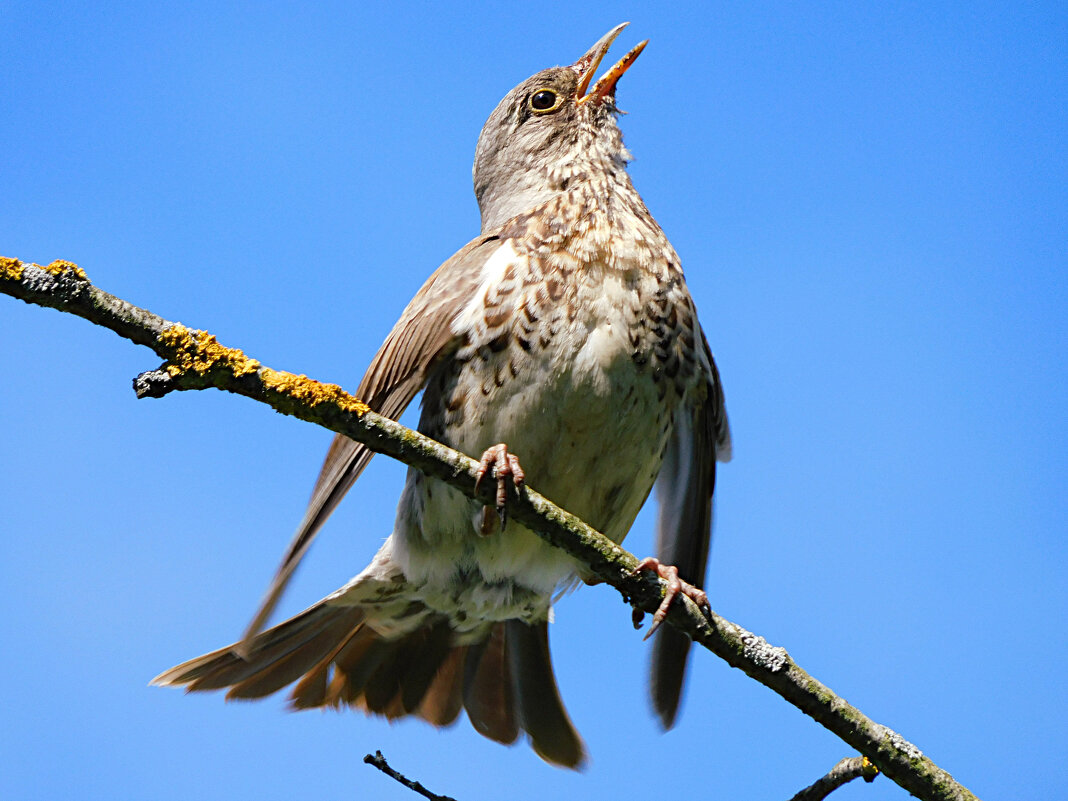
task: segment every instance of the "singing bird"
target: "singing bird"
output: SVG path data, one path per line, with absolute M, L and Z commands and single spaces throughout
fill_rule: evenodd
M 481 213 L 481 233 L 435 271 L 403 312 L 365 374 L 356 394 L 382 415 L 397 417 L 422 390 L 421 432 L 464 453 L 482 456 L 480 470 L 498 483 L 498 504 L 523 480 L 615 541 L 622 542 L 655 482 L 659 506 L 657 558 L 642 560 L 672 586 L 703 602 L 716 463 L 730 456 L 730 439 L 720 379 L 674 250 L 637 193 L 625 168 L 630 158 L 617 124 L 616 85 L 647 43 L 638 44 L 596 82 L 595 70 L 626 23 L 612 29 L 572 65 L 542 70 L 510 91 L 491 114 L 478 140 L 472 178 Z M 451 724 L 463 709 L 478 732 L 501 743 L 513 743 L 523 731 L 540 757 L 553 764 L 578 768 L 586 750 L 561 701 L 550 661 L 547 626 L 553 599 L 586 576 L 580 564 L 524 527 L 412 468 L 407 473 L 393 531 L 370 564 L 345 586 L 286 622 L 260 632 L 298 561 L 325 520 L 365 468 L 373 452 L 341 435 L 331 445 L 305 516 L 245 640 L 164 671 L 153 683 L 202 690 L 229 688 L 228 698 L 261 698 L 293 683 L 292 706 L 299 708 L 350 705 L 391 719 L 414 714 L 438 726 Z M 654 705 L 665 728 L 675 720 L 690 641 L 666 626 L 654 644 L 651 684 Z

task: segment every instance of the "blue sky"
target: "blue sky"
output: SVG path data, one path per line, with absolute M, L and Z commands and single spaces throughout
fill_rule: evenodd
M 709 590 L 714 609 L 764 636 L 876 720 L 897 729 L 983 798 L 1059 797 L 1068 792 L 1062 765 L 1068 508 L 1068 13 L 1060 3 L 749 4 L 408 5 L 386 10 L 348 4 L 0 4 L 5 55 L 0 87 L 0 254 L 39 262 L 75 260 L 99 286 L 166 317 L 207 329 L 267 364 L 354 387 L 387 330 L 427 275 L 479 229 L 469 170 L 480 125 L 504 93 L 533 72 L 574 59 L 616 22 L 631 19 L 617 53 L 647 37 L 651 42 L 618 90 L 635 183 L 679 252 L 725 382 L 737 458 L 721 471 Z M 160 669 L 235 639 L 249 618 L 301 513 L 330 435 L 240 398 L 205 392 L 137 402 L 129 381 L 157 357 L 85 322 L 0 297 L 0 586 L 4 657 L 0 662 L 0 796 L 12 799 L 414 797 L 359 761 L 378 748 L 399 768 L 461 801 L 483 798 L 630 798 L 668 784 L 697 798 L 787 798 L 851 751 L 772 693 L 705 652 L 696 653 L 680 725 L 660 735 L 644 693 L 647 651 L 613 590 L 584 588 L 559 604 L 551 638 L 562 693 L 593 757 L 583 775 L 548 768 L 523 745 L 508 750 L 476 736 L 465 721 L 441 733 L 415 721 L 391 725 L 356 714 L 285 713 L 281 699 L 241 705 L 146 686 Z M 379 457 L 326 528 L 285 599 L 284 614 L 302 609 L 359 570 L 389 531 L 404 468 Z M 838 800 L 908 797 L 885 778 L 839 791 Z M 626 544 L 641 556 L 651 549 L 651 515 L 643 512 Z

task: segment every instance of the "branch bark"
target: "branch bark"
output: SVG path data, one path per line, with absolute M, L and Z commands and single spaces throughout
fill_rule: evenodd
M 269 369 L 236 349 L 223 346 L 212 335 L 171 322 L 92 286 L 84 271 L 70 262 L 59 261 L 43 266 L 0 257 L 0 291 L 31 303 L 78 315 L 152 350 L 165 361 L 161 368 L 143 374 L 133 381 L 137 397 L 159 397 L 171 391 L 216 388 L 251 398 L 282 412 L 340 433 L 444 481 L 473 498 L 492 504 L 495 489 L 489 481 L 475 491 L 476 461 L 376 413 L 336 385 L 319 383 L 304 376 Z M 930 801 L 962 801 L 976 797 L 898 733 L 870 719 L 798 666 L 786 651 L 713 612 L 706 616 L 689 599 L 673 604 L 666 620 L 728 663 L 773 690 L 870 760 L 880 771 L 915 796 Z M 635 574 L 636 557 L 533 490 L 525 488 L 509 507 L 510 516 L 583 562 L 596 576 L 613 587 L 636 609 L 651 613 L 659 606 L 665 584 L 648 573 Z

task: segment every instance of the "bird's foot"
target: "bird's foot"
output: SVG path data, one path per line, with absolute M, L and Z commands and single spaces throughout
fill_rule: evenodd
M 662 564 L 656 557 L 646 557 L 640 561 L 634 572 L 638 573 L 647 570 L 654 571 L 658 577 L 667 583 L 667 588 L 660 605 L 654 614 L 652 624 L 643 639 L 648 639 L 661 625 L 677 595 L 681 594 L 689 598 L 703 611 L 709 611 L 710 607 L 706 593 L 699 588 L 680 578 L 676 566 Z M 640 625 L 642 614 L 639 610 L 635 610 L 634 619 L 635 629 Z
M 506 444 L 501 443 L 487 448 L 481 457 L 475 484 L 477 490 L 484 476 L 492 469 L 497 485 L 495 508 L 500 524 L 500 531 L 504 530 L 507 520 L 506 509 L 508 478 L 518 492 L 524 483 L 525 475 L 516 456 L 509 452 Z M 482 534 L 487 535 L 492 533 L 492 519 L 488 516 L 488 506 L 483 515 Z

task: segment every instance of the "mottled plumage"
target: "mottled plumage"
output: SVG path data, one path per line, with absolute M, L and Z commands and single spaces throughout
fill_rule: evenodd
M 629 181 L 628 158 L 615 118 L 614 85 L 644 45 L 634 49 L 591 88 L 592 74 L 622 26 L 618 26 L 573 65 L 542 71 L 508 93 L 485 124 L 476 153 L 474 180 L 484 231 L 436 271 L 408 306 L 374 359 L 356 393 L 378 412 L 395 417 L 424 389 L 420 431 L 474 457 L 501 443 L 518 456 L 530 484 L 616 541 L 622 541 L 659 476 L 658 556 L 696 586 L 704 580 L 716 460 L 729 457 L 729 437 L 719 378 L 674 250 Z M 156 680 L 200 690 L 228 687 L 230 697 L 261 697 L 297 681 L 292 700 L 297 708 L 349 704 L 392 718 L 414 713 L 439 726 L 451 723 L 464 708 L 478 732 L 510 744 L 524 731 L 541 757 L 566 767 L 582 764 L 585 750 L 559 699 L 549 657 L 547 627 L 552 599 L 583 576 L 577 562 L 513 521 L 503 528 L 481 506 L 455 490 L 410 468 L 392 533 L 368 567 L 343 588 L 289 621 L 258 634 L 294 567 L 318 530 L 372 456 L 364 446 L 338 436 L 331 447 L 304 520 L 245 642 L 179 665 Z M 654 701 L 665 727 L 675 718 L 689 641 L 674 630 L 661 630 L 657 637 L 652 684 Z

